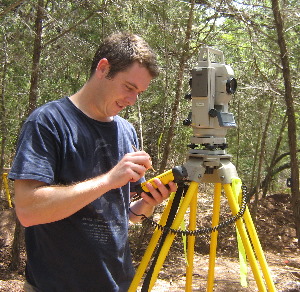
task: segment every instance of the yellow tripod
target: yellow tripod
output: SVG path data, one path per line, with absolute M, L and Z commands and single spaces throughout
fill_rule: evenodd
M 158 276 L 160 270 L 170 249 L 176 234 L 175 230 L 178 230 L 182 222 L 188 207 L 190 208 L 188 242 L 187 253 L 186 284 L 185 291 L 192 291 L 193 260 L 196 229 L 197 199 L 198 187 L 200 182 L 213 182 L 215 187 L 214 194 L 214 203 L 213 210 L 209 265 L 207 285 L 207 292 L 213 291 L 214 281 L 214 273 L 216 254 L 218 231 L 215 227 L 219 224 L 220 198 L 223 187 L 225 193 L 232 213 L 235 218 L 236 226 L 240 236 L 259 291 L 276 291 L 256 231 L 247 206 L 246 205 L 243 213 L 239 218 L 240 206 L 235 191 L 232 186 L 232 181 L 237 177 L 235 168 L 229 160 L 229 156 L 214 157 L 197 155 L 197 157 L 190 158 L 184 166 L 187 171 L 189 178 L 193 178 L 184 196 L 183 196 L 175 217 L 167 233 L 164 234 L 162 226 L 166 225 L 167 219 L 176 195 L 171 196 L 159 222 L 158 226 L 155 230 L 147 249 L 137 270 L 134 278 L 128 291 L 133 292 L 137 291 L 138 286 L 152 257 L 154 251 L 162 235 L 166 235 L 154 266 L 147 290 L 151 291 Z M 163 181 L 165 177 L 170 175 L 170 170 L 161 176 Z M 259 263 L 261 270 L 259 269 Z

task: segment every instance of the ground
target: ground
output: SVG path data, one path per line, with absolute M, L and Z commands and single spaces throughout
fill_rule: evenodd
M 293 226 L 293 219 L 290 204 L 290 196 L 286 194 L 273 194 L 261 199 L 257 213 L 257 218 L 255 225 L 261 243 L 271 276 L 277 291 L 287 292 L 300 291 L 300 253 Z M 214 281 L 214 291 L 218 292 L 245 291 L 258 291 L 257 285 L 252 274 L 252 270 L 248 266 L 248 287 L 242 287 L 240 283 L 238 255 L 235 236 L 235 230 L 231 224 L 219 231 L 219 236 Z M 18 292 L 22 290 L 24 278 L 24 265 L 26 257 L 23 247 L 21 251 L 21 263 L 18 271 L 11 272 L 9 268 L 11 247 L 15 221 L 13 210 L 2 207 L 0 211 L 0 291 Z M 185 259 L 182 239 L 177 236 L 169 252 L 152 291 L 185 291 Z M 196 239 L 194 258 L 193 280 L 192 291 L 206 291 L 209 255 L 210 236 L 203 236 Z M 137 266 L 148 244 L 153 232 L 153 227 L 143 228 L 140 224 L 130 228 L 130 238 L 135 265 Z M 201 211 L 197 216 L 198 226 L 204 226 L 210 221 L 212 206 L 212 202 L 204 195 L 200 200 Z M 221 221 L 231 215 L 225 206 L 221 211 Z M 153 220 L 158 220 L 160 215 L 158 211 Z M 222 200 L 222 205 L 227 203 Z

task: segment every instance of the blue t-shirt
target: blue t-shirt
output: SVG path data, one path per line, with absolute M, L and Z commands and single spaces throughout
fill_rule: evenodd
M 28 282 L 35 286 L 42 292 L 67 291 L 77 292 L 108 291 L 127 291 L 134 274 L 128 242 L 128 213 L 130 197 L 130 188 L 134 188 L 133 184 L 128 183 L 124 187 L 112 190 L 97 199 L 93 202 L 69 217 L 52 223 L 42 224 L 25 228 L 25 235 L 27 254 L 26 278 Z M 92 119 L 81 112 L 67 97 L 44 105 L 33 112 L 23 126 L 20 136 L 14 161 L 9 177 L 13 179 L 32 179 L 44 182 L 51 185 L 65 185 L 85 180 L 106 172 L 113 168 L 125 154 L 132 151 L 132 145 L 138 146 L 137 135 L 132 125 L 119 116 L 115 116 L 112 122 L 100 122 Z

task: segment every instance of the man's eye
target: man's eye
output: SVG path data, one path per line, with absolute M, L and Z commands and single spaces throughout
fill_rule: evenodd
M 134 91 L 135 89 L 135 88 L 129 85 L 125 85 L 126 89 L 129 91 Z

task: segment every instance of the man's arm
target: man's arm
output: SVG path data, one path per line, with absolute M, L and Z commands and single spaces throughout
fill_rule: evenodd
M 142 151 L 126 154 L 120 162 L 112 169 L 106 173 L 85 181 L 66 186 L 52 185 L 48 185 L 42 182 L 34 180 L 15 180 L 15 200 L 16 212 L 22 225 L 29 226 L 57 221 L 65 218 L 73 214 L 110 190 L 118 188 L 123 186 L 129 182 L 135 182 L 139 180 L 151 166 L 151 162 L 147 153 Z

